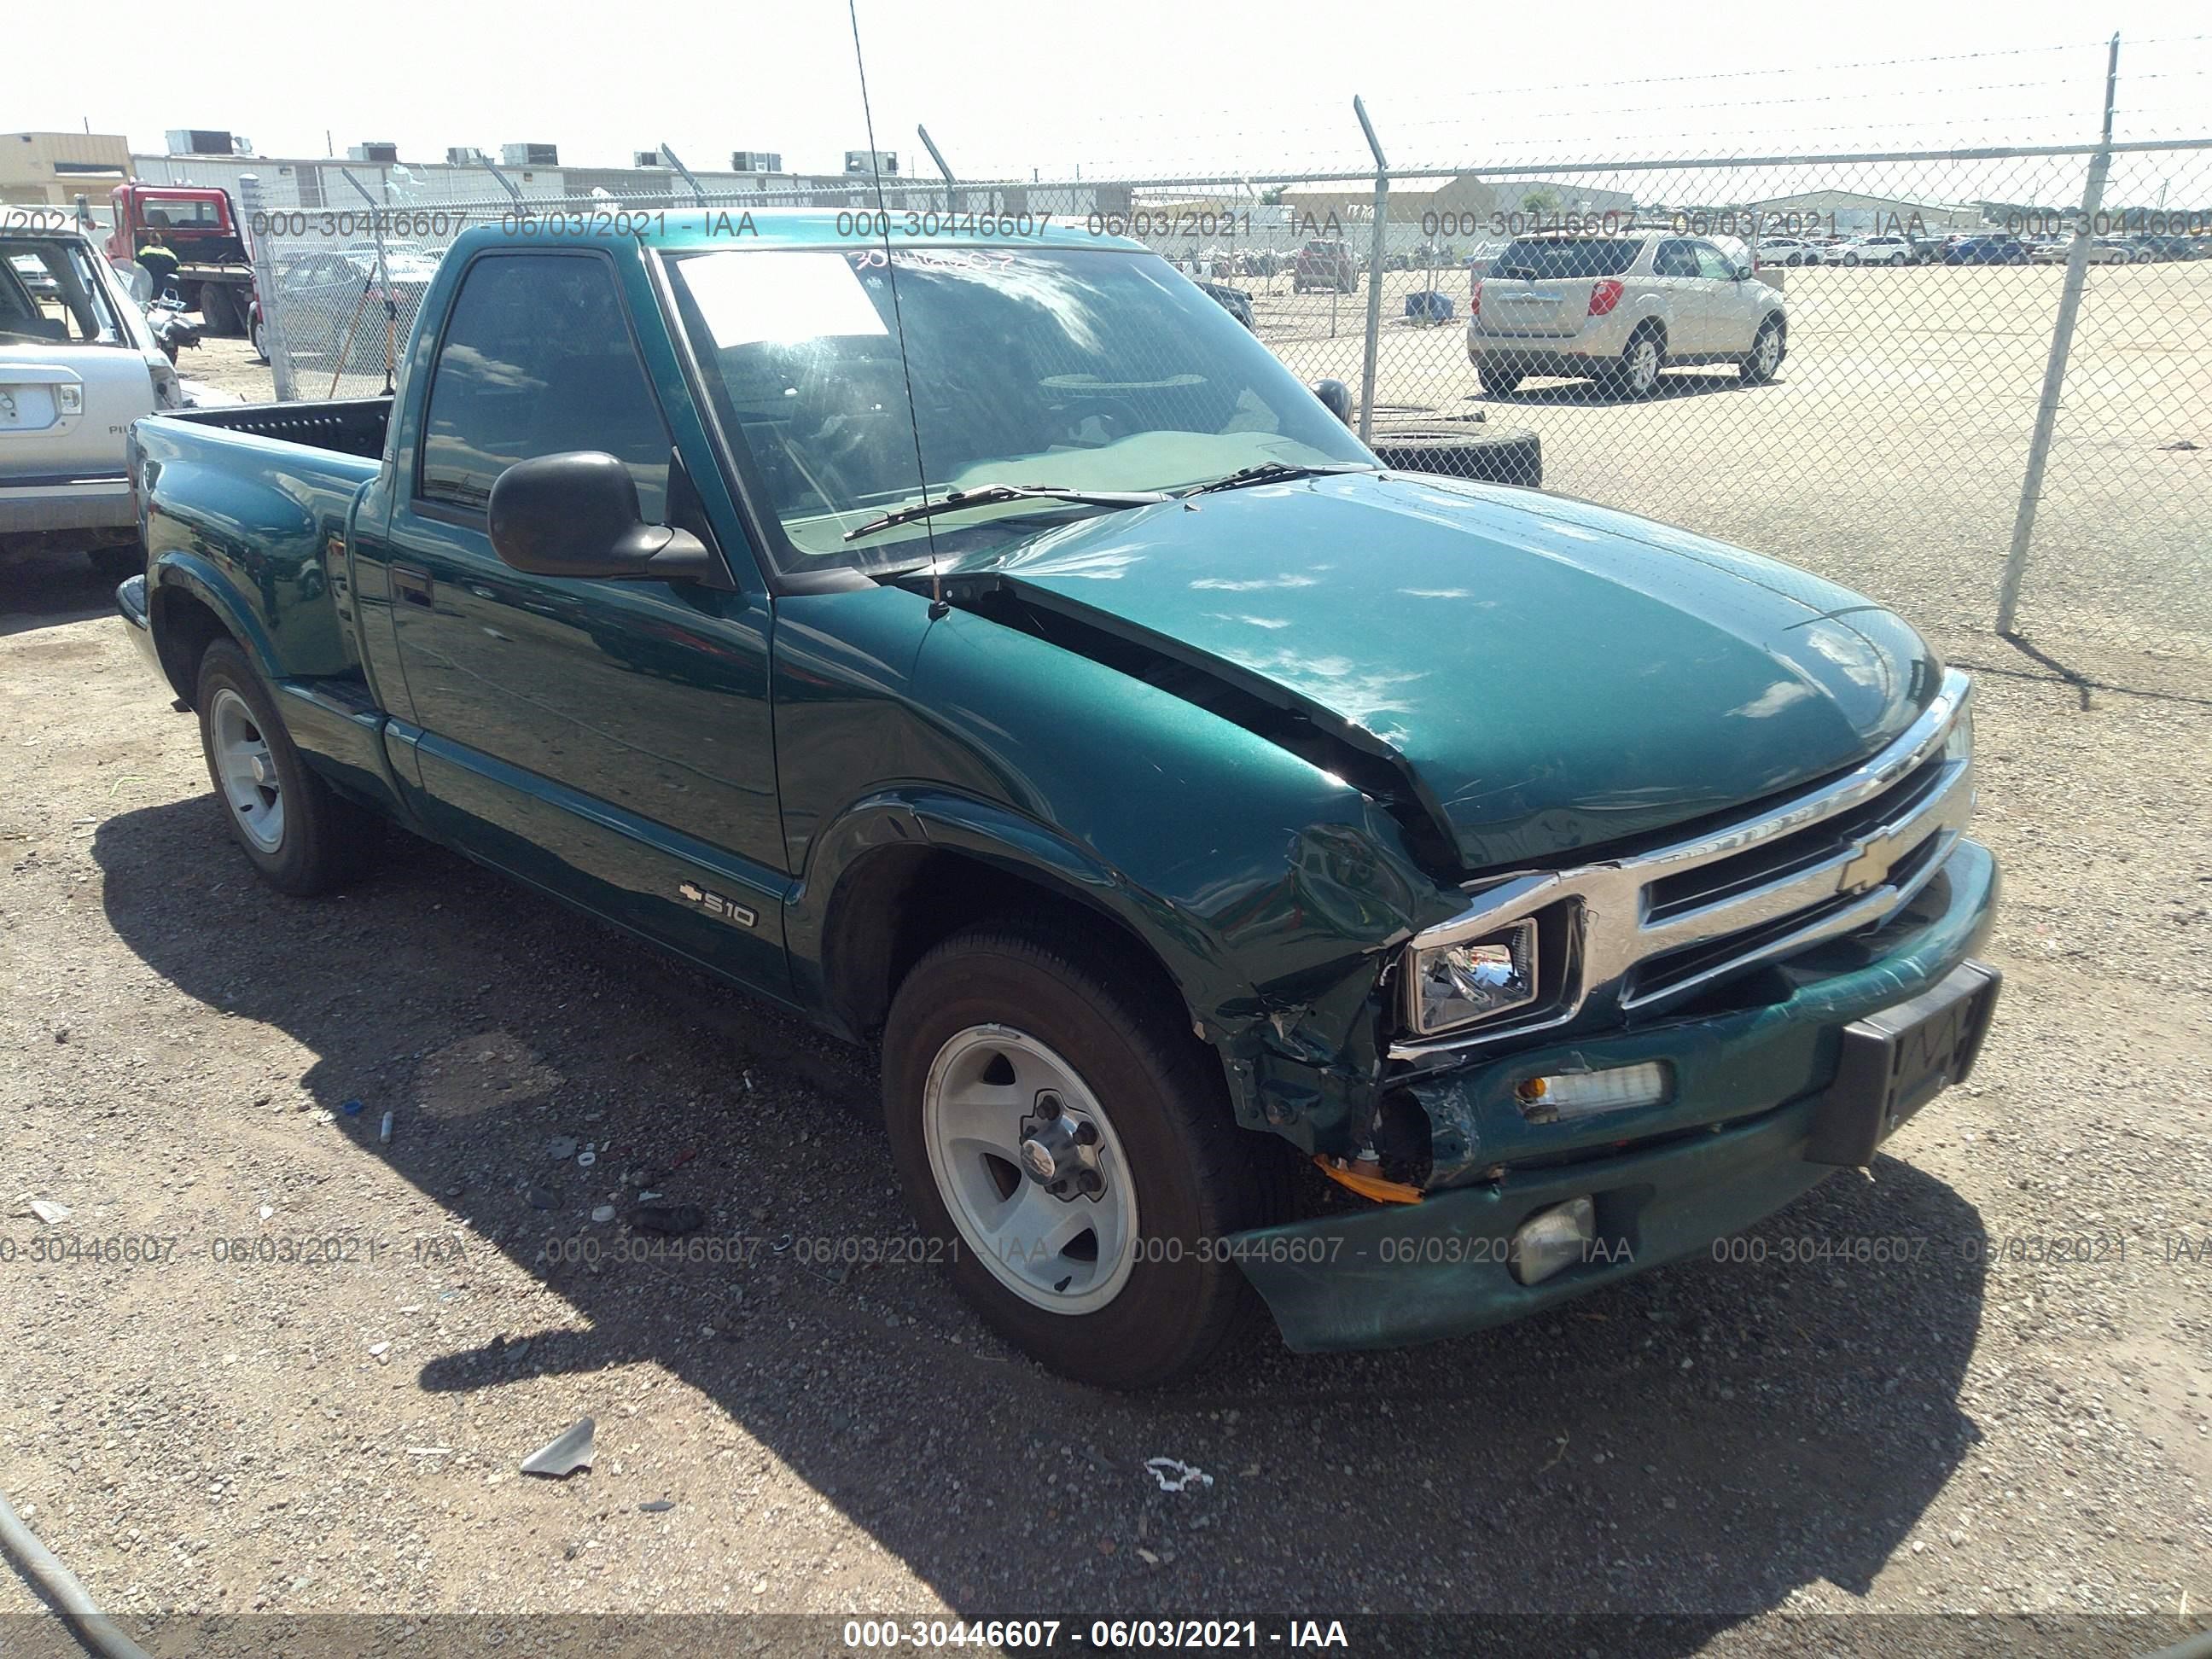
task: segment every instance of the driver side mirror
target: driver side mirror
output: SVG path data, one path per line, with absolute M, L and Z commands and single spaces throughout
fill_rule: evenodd
M 608 453 L 577 451 L 537 457 L 509 465 L 495 480 L 489 501 L 488 527 L 494 550 L 503 563 L 525 573 L 568 578 L 656 579 L 726 588 L 729 585 L 708 547 L 685 530 L 643 523 L 635 479 L 625 465 Z
M 1333 378 L 1319 380 L 1312 384 L 1311 389 L 1319 400 L 1343 423 L 1349 427 L 1352 422 L 1352 398 L 1349 388 L 1343 381 Z

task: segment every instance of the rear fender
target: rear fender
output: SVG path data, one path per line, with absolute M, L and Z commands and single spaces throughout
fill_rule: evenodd
M 272 684 L 281 677 L 276 651 L 260 620 L 212 561 L 197 553 L 173 550 L 158 556 L 151 565 L 148 580 L 148 604 L 157 648 L 161 647 L 161 617 L 166 607 L 161 594 L 182 592 L 204 605 L 243 648 L 262 679 Z M 190 697 L 191 686 L 177 686 L 179 696 Z M 173 685 L 178 670 L 171 668 Z M 164 652 L 165 665 L 172 660 Z

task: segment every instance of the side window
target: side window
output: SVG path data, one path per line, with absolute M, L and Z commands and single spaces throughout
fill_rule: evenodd
M 423 500 L 468 510 L 483 510 L 499 473 L 518 460 L 566 451 L 594 450 L 612 453 L 627 465 L 636 483 L 644 520 L 655 524 L 664 518 L 672 441 L 626 325 L 612 270 L 595 255 L 492 254 L 473 263 L 456 298 L 434 370 L 422 447 L 418 489 Z
M 1662 277 L 1696 276 L 1698 273 L 1697 260 L 1689 243 L 1680 240 L 1668 240 L 1662 243 L 1655 253 L 1654 275 Z
M 1692 245 L 1698 267 L 1698 276 L 1722 280 L 1733 280 L 1735 267 L 1731 261 L 1717 248 L 1707 243 L 1698 242 Z

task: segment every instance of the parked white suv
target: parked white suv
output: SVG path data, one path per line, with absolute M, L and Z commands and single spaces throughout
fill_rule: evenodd
M 1756 384 L 1771 380 L 1787 352 L 1787 323 L 1782 293 L 1753 276 L 1749 264 L 1704 240 L 1655 234 L 1560 234 L 1516 239 L 1491 263 L 1490 274 L 1473 285 L 1467 349 L 1486 392 L 1510 393 L 1528 375 L 1587 378 L 1627 397 L 1647 395 L 1664 368 L 1735 363 L 1745 381 Z
M 183 406 L 185 399 L 178 375 L 156 343 L 142 313 L 89 238 L 54 210 L 0 208 L 0 562 L 47 550 L 87 550 L 98 566 L 123 574 L 143 565 L 135 508 L 125 471 L 125 443 L 131 422 L 146 414 Z
M 1840 260 L 1844 265 L 1879 264 L 1899 266 L 1917 263 L 1919 258 L 1913 244 L 1905 237 L 1891 235 L 1875 235 L 1858 239 L 1843 246 Z

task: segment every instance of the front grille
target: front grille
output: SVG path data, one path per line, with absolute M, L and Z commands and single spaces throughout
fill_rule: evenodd
M 1786 835 L 1741 854 L 1691 867 L 1651 882 L 1646 890 L 1646 921 L 1652 922 L 1671 921 L 1710 905 L 1726 903 L 1765 884 L 1810 869 L 1880 826 L 1917 808 L 1942 785 L 1946 762 L 1941 753 L 1923 763 L 1893 787 L 1795 834 Z
M 1923 715 L 1893 745 L 1847 775 L 1751 817 L 1685 843 L 1581 869 L 1516 876 L 1486 889 L 1466 915 L 1412 941 L 1409 951 L 1473 939 L 1525 916 L 1571 920 L 1578 930 L 1578 973 L 1545 1002 L 1487 1025 L 1391 1045 L 1392 1059 L 1447 1058 L 1470 1047 L 1508 1040 L 1588 1015 L 1626 1019 L 1662 1011 L 1732 978 L 1830 939 L 1881 925 L 1933 879 L 1966 825 L 1972 801 L 1970 756 L 1951 753 L 1948 738 L 1971 689 L 1964 675 L 1951 674 Z

